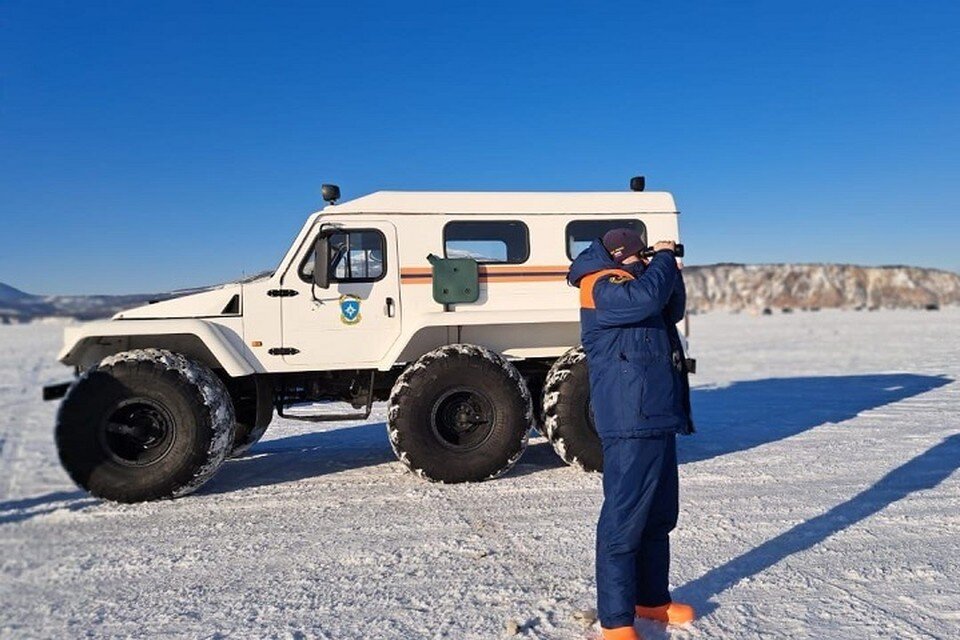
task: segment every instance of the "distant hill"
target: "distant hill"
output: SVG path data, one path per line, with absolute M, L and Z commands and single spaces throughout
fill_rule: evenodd
M 688 309 L 694 313 L 717 310 L 730 311 L 753 311 L 791 309 L 850 308 L 926 308 L 960 304 L 960 274 L 940 270 L 903 266 L 873 267 L 833 264 L 768 264 L 764 265 L 717 264 L 701 266 L 686 266 L 684 272 L 688 294 Z M 24 322 L 43 317 L 63 317 L 87 320 L 108 317 L 121 310 L 145 304 L 151 300 L 162 300 L 203 290 L 195 289 L 162 293 L 113 296 L 39 296 L 26 293 L 0 282 L 0 323 Z M 249 281 L 265 276 L 262 272 L 245 280 Z
M 31 297 L 30 295 L 8 285 L 0 283 L 0 305 L 8 302 L 12 303 L 22 299 Z
M 149 301 L 167 299 L 186 293 L 139 294 L 110 296 L 100 295 L 74 296 L 43 296 L 28 294 L 0 282 L 0 324 L 27 322 L 38 318 L 53 317 L 62 317 L 83 320 L 89 320 L 108 317 L 121 310 L 145 304 Z
M 0 283 L 0 324 L 28 322 L 40 318 L 69 318 L 83 321 L 107 318 L 123 310 L 143 305 L 153 301 L 160 301 L 213 289 L 223 284 L 157 293 L 116 295 L 55 295 L 45 296 L 26 293 L 4 283 Z M 263 271 L 246 277 L 237 282 L 250 282 L 269 276 L 272 271 Z
M 960 304 L 960 274 L 941 270 L 902 266 L 867 267 L 837 264 L 718 264 L 705 266 L 691 266 L 683 269 L 688 295 L 688 309 L 694 312 L 718 310 L 726 311 L 836 308 L 865 309 L 894 308 L 928 308 Z

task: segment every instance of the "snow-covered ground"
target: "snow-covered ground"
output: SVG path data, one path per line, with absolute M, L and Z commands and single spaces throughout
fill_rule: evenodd
M 51 434 L 55 404 L 39 402 L 39 386 L 64 378 L 66 370 L 52 360 L 61 335 L 57 325 L 0 326 L 0 637 L 89 637 L 149 635 L 204 638 L 500 638 L 511 618 L 521 626 L 516 638 L 592 638 L 573 614 L 593 604 L 593 528 L 600 501 L 600 478 L 562 466 L 542 438 L 535 438 L 521 463 L 505 478 L 477 485 L 444 486 L 426 483 L 401 470 L 386 440 L 382 405 L 367 424 L 317 426 L 277 420 L 249 457 L 229 462 L 199 493 L 176 501 L 126 506 L 99 503 L 74 488 L 57 464 Z M 702 616 L 692 627 L 667 632 L 652 623 L 639 625 L 646 638 L 960 638 L 960 351 L 960 308 L 936 312 L 824 312 L 760 317 L 714 314 L 692 318 L 693 340 L 700 367 L 693 396 L 700 433 L 681 441 L 682 524 L 674 536 L 674 596 L 695 603 Z

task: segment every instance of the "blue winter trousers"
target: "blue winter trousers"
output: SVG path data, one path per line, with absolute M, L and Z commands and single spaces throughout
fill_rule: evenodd
M 675 434 L 637 438 L 608 438 L 603 440 L 603 483 L 604 499 L 597 527 L 596 556 L 596 575 L 598 594 L 598 616 L 602 626 L 608 628 L 632 626 L 635 614 L 635 605 L 658 606 L 671 602 L 668 579 L 670 557 L 669 534 L 676 526 L 678 515 L 678 476 Z

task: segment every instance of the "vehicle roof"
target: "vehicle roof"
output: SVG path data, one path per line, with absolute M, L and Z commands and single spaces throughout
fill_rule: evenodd
M 420 191 L 378 191 L 340 204 L 329 205 L 323 209 L 323 214 L 360 213 L 420 214 L 582 214 L 677 213 L 673 195 L 667 192 L 446 192 Z

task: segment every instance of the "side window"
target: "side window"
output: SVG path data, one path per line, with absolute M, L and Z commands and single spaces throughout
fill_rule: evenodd
M 349 230 L 339 231 L 330 236 L 330 266 L 331 282 L 371 282 L 381 279 L 385 272 L 385 240 L 383 234 L 376 230 Z M 314 266 L 314 252 L 311 251 L 300 270 L 301 277 L 308 281 L 312 279 Z
M 515 264 L 525 262 L 529 255 L 529 231 L 524 223 L 517 221 L 454 221 L 446 224 L 443 230 L 444 252 L 446 258 L 472 258 L 480 263 L 493 264 L 502 263 Z
M 621 228 L 627 228 L 639 233 L 646 243 L 647 235 L 645 226 L 642 221 L 635 219 L 629 219 L 609 220 L 599 219 L 597 220 L 579 220 L 568 223 L 566 230 L 566 245 L 568 257 L 572 260 L 590 245 L 594 239 L 599 238 L 612 229 Z

